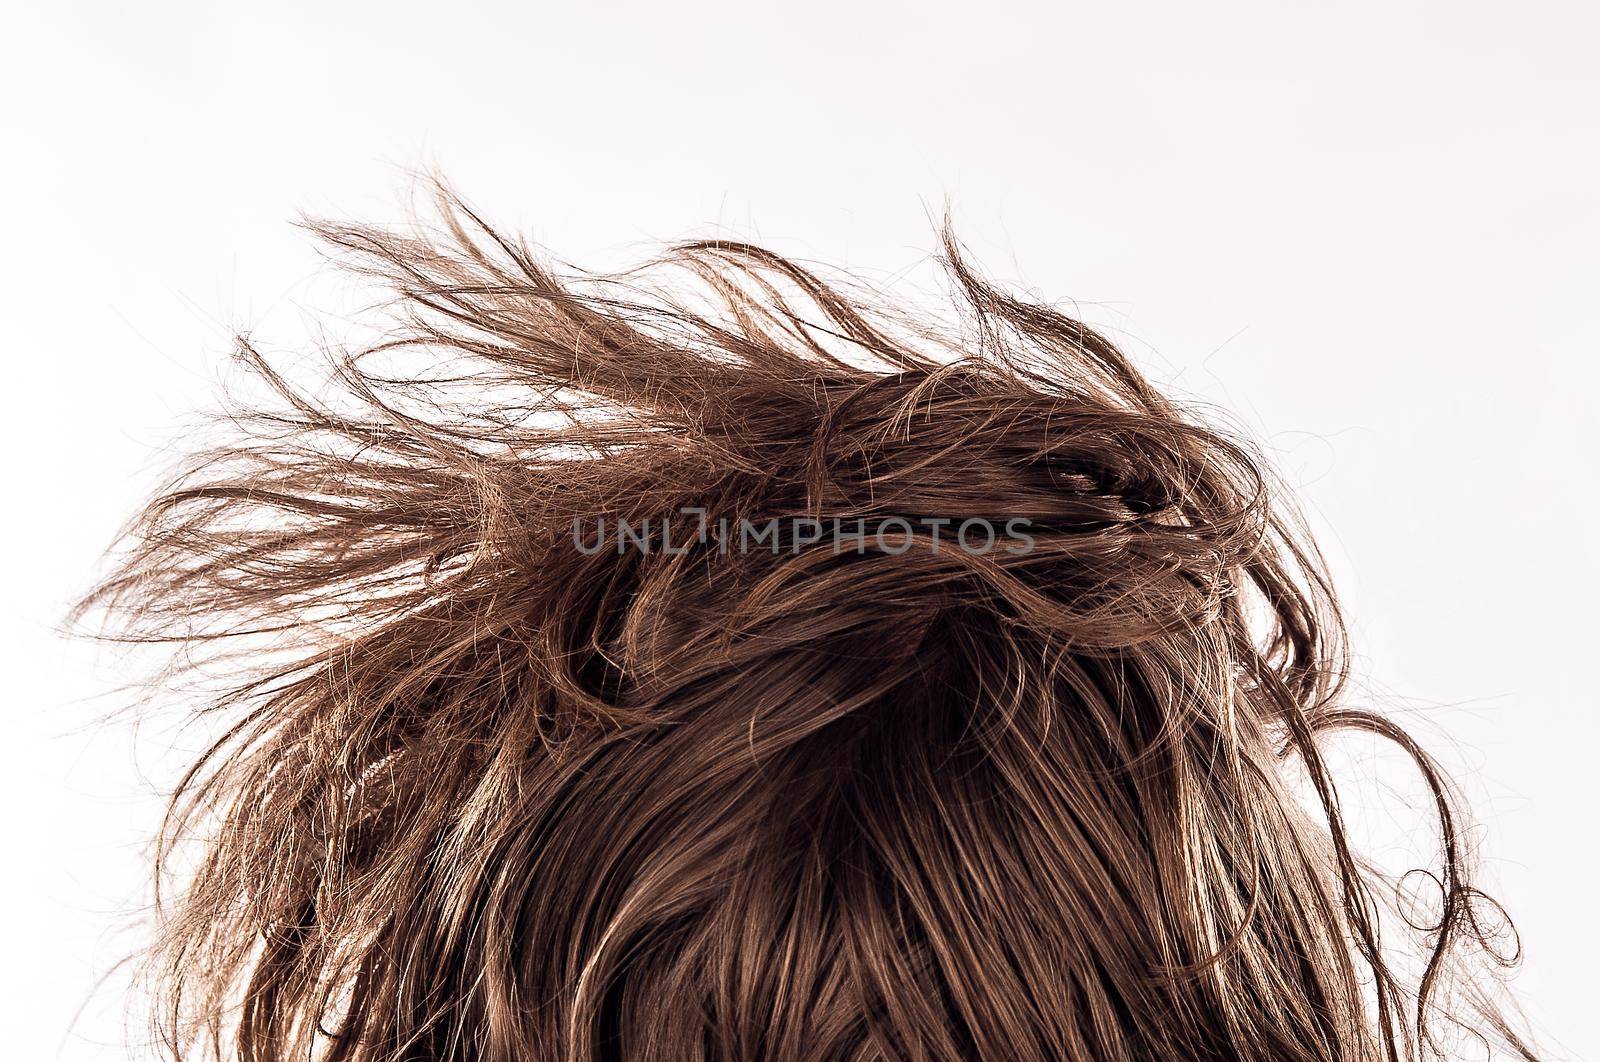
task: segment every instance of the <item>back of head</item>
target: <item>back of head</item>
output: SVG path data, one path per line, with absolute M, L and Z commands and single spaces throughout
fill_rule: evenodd
M 1436 768 L 1391 721 L 1343 704 L 1343 630 L 1320 563 L 1254 452 L 1166 401 L 1107 340 L 1067 316 L 981 281 L 947 241 L 955 314 L 932 322 L 844 292 L 789 261 L 743 243 L 688 243 L 633 275 L 564 277 L 444 196 L 441 234 L 318 226 L 350 264 L 393 287 L 397 313 L 382 341 L 333 357 L 338 396 L 302 392 L 245 348 L 278 399 L 240 418 L 248 436 L 196 463 L 137 522 L 125 566 L 96 593 L 144 633 L 196 647 L 273 635 L 281 663 L 245 672 L 217 705 L 231 727 L 175 797 L 167 845 L 211 835 L 177 901 L 166 908 L 153 969 L 174 1054 L 213 1048 L 238 1059 L 451 1060 L 1352 1060 L 1414 1058 L 1440 1046 L 1433 1029 L 1454 1019 L 1521 1051 L 1490 1008 L 1445 1014 L 1444 974 L 1487 938 Z M 1388 958 L 1375 885 L 1348 843 L 1318 735 L 1349 726 L 1400 741 L 1438 796 L 1445 857 L 1436 912 L 1414 972 Z

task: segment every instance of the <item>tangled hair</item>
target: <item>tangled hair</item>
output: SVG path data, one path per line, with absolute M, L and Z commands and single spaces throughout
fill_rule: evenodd
M 392 290 L 379 339 L 330 353 L 330 385 L 308 390 L 244 344 L 241 355 L 273 396 L 235 415 L 239 439 L 200 458 L 135 520 L 119 567 L 85 602 L 117 618 L 116 636 L 176 643 L 180 656 L 242 667 L 206 710 L 223 734 L 178 785 L 158 851 L 168 868 L 192 851 L 177 894 L 162 899 L 150 967 L 165 1053 L 267 1062 L 826 1060 L 1388 1060 L 1445 1057 L 1462 1035 L 1531 1059 L 1484 989 L 1508 926 L 1472 883 L 1448 785 L 1433 762 L 1391 719 L 1345 704 L 1345 635 L 1322 563 L 1253 451 L 1159 395 L 1110 342 L 1067 315 L 981 280 L 947 234 L 943 251 L 955 312 L 923 320 L 754 245 L 691 241 L 629 274 L 564 274 L 441 190 L 439 221 L 399 232 L 318 222 L 313 228 L 351 268 Z M 1380 735 L 1410 754 L 1436 801 L 1441 855 L 1427 917 L 1395 925 L 1392 886 L 1353 852 L 1321 738 L 1344 728 Z M 950 538 L 969 522 L 1023 531 L 984 550 Z M 696 533 L 670 545 L 666 517 L 697 513 Z

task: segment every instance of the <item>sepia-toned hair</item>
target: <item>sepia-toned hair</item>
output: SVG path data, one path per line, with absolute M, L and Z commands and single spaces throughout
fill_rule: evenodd
M 261 1062 L 865 1060 L 1387 1060 L 1451 1057 L 1462 1039 L 1533 1058 L 1490 999 L 1493 967 L 1516 961 L 1508 924 L 1473 884 L 1449 786 L 1425 751 L 1388 717 L 1348 703 L 1344 628 L 1319 557 L 1256 451 L 1161 396 L 1111 343 L 1070 316 L 984 281 L 945 231 L 950 309 L 917 308 L 742 242 L 690 241 L 623 275 L 559 269 L 440 189 L 437 220 L 400 231 L 315 222 L 342 263 L 391 290 L 377 339 L 330 352 L 325 384 L 306 387 L 244 342 L 241 355 L 272 395 L 233 415 L 240 434 L 196 459 L 133 523 L 118 568 L 84 603 L 124 639 L 170 642 L 228 682 L 203 711 L 223 732 L 178 785 L 157 851 L 179 888 L 161 899 L 150 970 L 163 1052 Z M 1353 850 L 1322 739 L 1344 729 L 1380 735 L 1410 755 L 1433 797 L 1440 853 L 1426 919 L 1395 922 L 1388 882 Z

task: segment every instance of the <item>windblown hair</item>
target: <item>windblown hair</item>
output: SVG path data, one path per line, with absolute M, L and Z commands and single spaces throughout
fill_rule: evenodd
M 120 566 L 85 603 L 118 618 L 117 637 L 175 642 L 185 658 L 231 644 L 235 679 L 205 712 L 226 730 L 177 788 L 158 852 L 196 852 L 175 895 L 162 900 L 150 965 L 164 1053 L 263 1062 L 865 1060 L 1386 1060 L 1445 1057 L 1461 1034 L 1532 1058 L 1473 978 L 1494 968 L 1506 922 L 1473 886 L 1447 780 L 1390 718 L 1347 704 L 1345 635 L 1322 563 L 1255 451 L 1161 396 L 1111 343 L 1068 315 L 985 282 L 945 235 L 953 312 L 918 317 L 889 298 L 741 242 L 682 243 L 643 269 L 608 277 L 552 266 L 441 190 L 439 222 L 402 231 L 314 223 L 343 262 L 392 291 L 379 340 L 329 353 L 331 387 L 306 388 L 244 343 L 241 355 L 274 396 L 234 416 L 241 436 L 194 462 L 133 524 Z M 1414 760 L 1436 802 L 1442 860 L 1427 923 L 1395 926 L 1386 882 L 1353 851 L 1322 738 L 1350 728 L 1392 740 Z M 971 519 L 1027 527 L 1027 547 L 950 548 L 950 534 Z M 700 533 L 667 547 L 663 520 L 698 512 Z M 733 538 L 746 521 L 778 530 L 755 547 Z M 876 528 L 852 540 L 805 528 Z M 606 541 L 605 528 L 651 531 Z

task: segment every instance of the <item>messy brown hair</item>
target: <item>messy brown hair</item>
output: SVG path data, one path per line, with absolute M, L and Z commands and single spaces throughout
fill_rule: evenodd
M 150 967 L 165 1053 L 262 1062 L 821 1060 L 1393 1060 L 1446 1056 L 1463 1035 L 1532 1058 L 1473 973 L 1515 960 L 1498 910 L 1473 886 L 1450 789 L 1431 758 L 1388 717 L 1348 703 L 1345 635 L 1322 562 L 1256 451 L 1156 392 L 1116 346 L 1069 315 L 983 280 L 947 234 L 942 250 L 952 309 L 907 311 L 882 292 L 736 241 L 684 242 L 641 269 L 605 276 L 554 266 L 441 190 L 436 221 L 400 231 L 325 223 L 312 226 L 348 267 L 391 290 L 375 340 L 330 351 L 325 384 L 307 388 L 245 342 L 240 355 L 271 396 L 231 415 L 241 434 L 199 458 L 135 520 L 119 567 L 85 604 L 120 618 L 119 637 L 172 642 L 229 681 L 204 710 L 224 731 L 177 786 L 158 851 L 168 872 L 188 853 L 178 891 L 162 898 Z M 1436 810 L 1440 854 L 1425 918 L 1394 922 L 1388 883 L 1354 853 L 1322 739 L 1352 728 L 1395 742 L 1419 768 Z M 974 520 L 992 535 L 951 543 Z M 1393 954 L 1421 938 L 1415 963 Z

